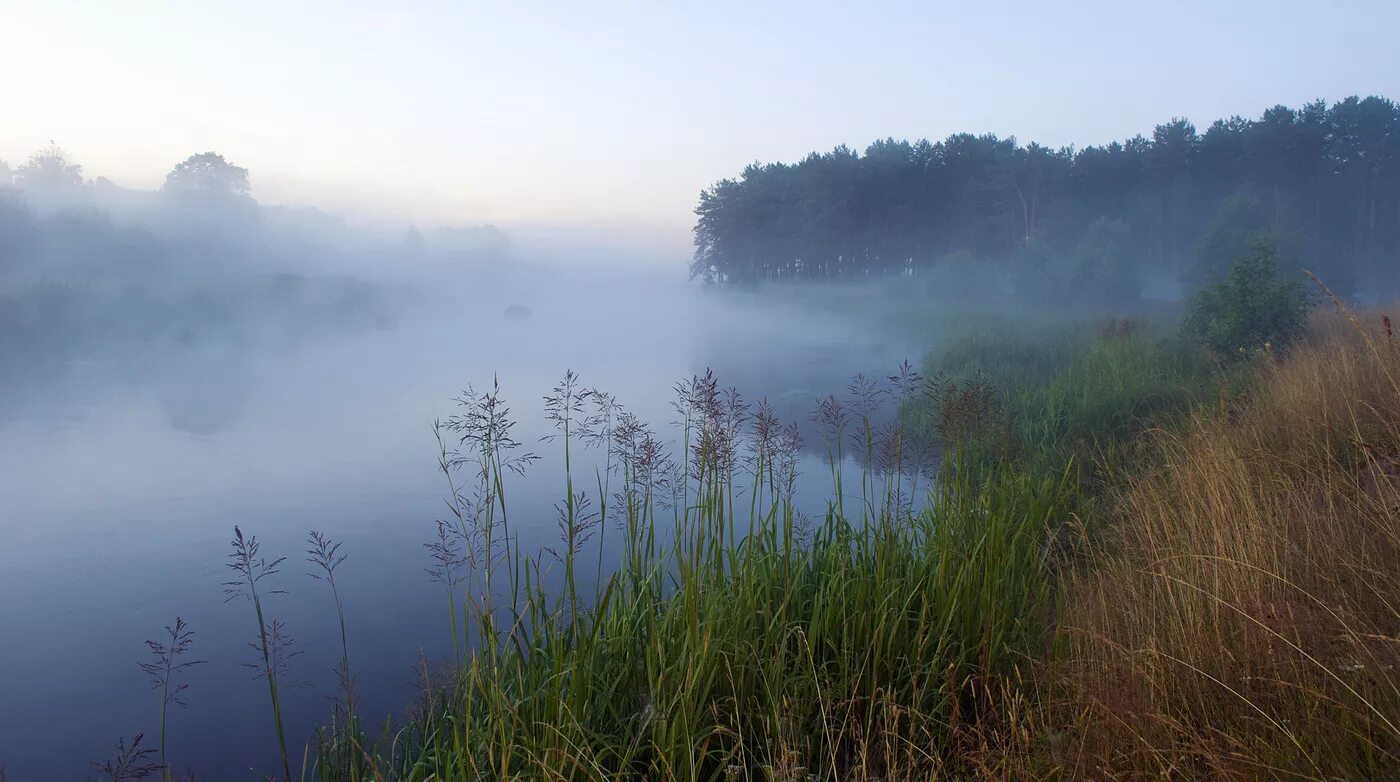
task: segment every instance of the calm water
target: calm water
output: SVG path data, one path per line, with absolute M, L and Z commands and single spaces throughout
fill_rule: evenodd
M 8 388 L 0 412 L 0 760 L 9 780 L 82 779 L 121 737 L 143 730 L 154 745 L 158 700 L 136 665 L 146 657 L 144 643 L 181 615 L 197 633 L 193 656 L 208 661 L 189 674 L 188 710 L 174 712 L 169 736 L 173 763 L 211 780 L 256 778 L 249 769 L 271 770 L 276 745 L 266 717 L 266 687 L 241 665 L 252 661 L 256 624 L 247 602 L 223 602 L 224 564 L 234 523 L 258 536 L 268 557 L 288 556 L 278 584 L 291 594 L 268 599 L 270 613 L 285 620 L 303 655 L 293 660 L 293 672 L 309 683 L 286 697 L 285 709 L 296 753 L 327 712 L 338 638 L 330 595 L 304 562 L 305 534 L 313 527 L 344 541 L 343 593 L 349 616 L 350 650 L 367 719 L 399 716 L 414 694 L 414 664 L 420 653 L 439 659 L 450 646 L 441 587 L 428 578 L 425 549 L 443 505 L 431 422 L 452 412 L 450 399 L 466 385 L 488 386 L 495 372 L 519 422 L 518 439 L 546 458 L 509 488 L 514 522 L 535 545 L 554 542 L 554 504 L 564 492 L 553 445 L 545 444 L 541 398 L 568 367 L 667 432 L 673 383 L 709 367 L 752 400 L 766 396 L 782 415 L 805 417 L 816 397 L 843 389 L 854 372 L 887 375 L 913 349 L 828 315 L 668 281 L 598 284 L 588 275 L 553 273 L 526 286 L 438 291 L 387 328 L 299 337 L 262 333 L 193 346 L 114 346 L 46 366 L 31 381 Z M 819 511 L 829 481 L 819 458 L 805 458 L 799 501 Z M 506 319 L 502 311 L 512 302 L 531 308 L 529 319 Z

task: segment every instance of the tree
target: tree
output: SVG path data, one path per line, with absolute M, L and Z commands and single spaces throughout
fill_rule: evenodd
M 211 151 L 193 155 L 175 166 L 165 179 L 163 190 L 170 193 L 219 197 L 247 197 L 250 191 L 249 174 L 247 169 L 230 164 L 222 156 Z
M 1329 156 L 1338 175 L 1339 189 L 1336 200 L 1345 209 L 1338 217 L 1340 243 L 1349 244 L 1354 258 L 1355 276 L 1362 281 L 1373 281 L 1380 271 L 1380 259 L 1394 254 L 1399 244 L 1395 222 L 1385 218 L 1395 216 L 1400 195 L 1400 107 L 1390 100 L 1374 96 L 1362 99 L 1353 96 L 1333 106 L 1330 112 L 1332 131 L 1329 147 Z
M 1259 240 L 1244 252 L 1233 264 L 1226 279 L 1198 292 L 1192 300 L 1184 326 L 1188 335 L 1206 345 L 1223 357 L 1236 358 L 1250 355 L 1257 351 L 1285 350 L 1304 333 L 1310 300 L 1296 273 L 1282 274 L 1276 261 L 1276 250 L 1268 240 Z
M 1268 236 L 1272 224 L 1256 201 L 1237 194 L 1226 200 L 1211 220 L 1195 247 L 1192 263 L 1183 276 L 1183 281 L 1194 290 L 1212 285 L 1228 277 L 1231 266 L 1250 247 Z
M 0 160 L 0 187 L 7 187 L 12 184 L 13 177 L 13 173 L 8 165 L 2 160 Z
M 51 143 L 49 147 L 34 153 L 18 170 L 14 178 L 15 183 L 24 189 L 40 191 L 57 191 L 74 188 L 81 186 L 83 182 L 81 166 L 70 162 L 62 149 Z
M 1123 220 L 1101 217 L 1089 226 L 1070 259 L 1066 293 L 1070 298 L 1084 302 L 1103 303 L 1118 303 L 1137 300 L 1141 295 L 1141 287 L 1132 257 L 1132 230 Z
M 1252 123 L 1244 136 L 1245 159 L 1253 181 L 1258 183 L 1273 220 L 1278 222 L 1283 216 L 1285 194 L 1299 177 L 1296 155 L 1299 142 L 1296 112 L 1285 106 L 1279 105 L 1266 110 L 1258 122 Z
M 1171 264 L 1180 271 L 1180 238 L 1189 216 L 1186 212 L 1191 202 L 1195 157 L 1200 143 L 1195 126 L 1184 118 L 1173 118 L 1170 122 L 1156 126 L 1147 153 L 1147 165 L 1158 199 L 1158 211 L 1155 220 L 1146 226 L 1149 231 L 1151 257 L 1159 265 Z
M 990 268 L 1024 269 L 1021 280 L 1033 293 L 1035 278 L 1069 281 L 1085 234 L 1101 217 L 1127 225 L 1130 256 L 1143 279 L 1173 276 L 1195 290 L 1224 279 L 1237 256 L 1263 233 L 1272 233 L 1280 264 L 1289 271 L 1306 255 L 1329 285 L 1400 285 L 1400 170 L 1400 108 L 1386 98 L 1351 98 L 1331 104 L 1315 100 L 1298 109 L 1275 105 L 1253 120 L 1236 116 L 1211 123 L 1202 135 L 1189 120 L 1178 118 L 1156 126 L 1150 134 L 1081 149 L 1054 149 L 988 134 L 957 133 L 940 141 L 879 139 L 861 153 L 843 145 L 825 153 L 812 153 L 793 163 L 754 163 L 702 192 L 697 209 L 692 275 L 719 283 L 801 278 L 852 278 L 888 273 L 939 273 L 940 259 L 962 249 Z

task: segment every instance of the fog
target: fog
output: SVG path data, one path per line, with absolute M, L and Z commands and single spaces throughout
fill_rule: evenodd
M 160 628 L 181 616 L 195 629 L 199 659 L 176 730 L 181 750 L 205 779 L 241 779 L 274 748 L 247 663 L 256 627 L 243 604 L 222 602 L 227 544 L 235 524 L 260 538 L 268 557 L 289 556 L 281 577 L 290 594 L 269 601 L 304 651 L 292 668 L 308 686 L 291 691 L 285 707 L 296 747 L 326 718 L 335 646 L 323 595 L 301 560 L 308 529 L 345 540 L 344 591 L 366 715 L 400 715 L 412 700 L 417 655 L 440 658 L 448 648 L 441 591 L 423 571 L 443 493 L 431 428 L 464 387 L 499 385 L 519 422 L 518 439 L 544 457 L 513 492 L 521 529 L 532 545 L 550 545 L 562 486 L 540 401 L 568 368 L 665 432 L 670 428 L 674 383 L 710 368 L 752 400 L 766 398 L 782 416 L 804 422 L 817 397 L 842 389 L 853 373 L 887 374 L 919 347 L 782 295 L 733 294 L 686 280 L 683 258 L 644 263 L 601 242 L 566 247 L 567 231 L 517 238 L 488 225 L 355 225 L 319 210 L 262 205 L 245 192 L 132 191 L 105 181 L 70 181 L 0 189 L 0 338 L 5 356 L 0 382 L 0 612 L 1 669 L 0 764 L 13 778 L 79 777 L 121 737 L 150 722 L 151 696 L 137 665 Z M 814 447 L 802 480 L 827 484 Z
M 287 557 L 268 611 L 297 639 L 284 712 L 296 748 L 326 719 L 338 644 L 329 598 L 302 561 L 309 529 L 345 542 L 342 583 L 362 713 L 369 723 L 402 715 L 422 686 L 415 665 L 450 653 L 443 592 L 424 570 L 446 492 L 432 424 L 451 415 L 463 389 L 500 388 L 524 448 L 542 457 L 510 486 L 512 526 L 527 551 L 556 544 L 556 505 L 567 493 L 543 399 L 569 369 L 675 442 L 675 384 L 707 372 L 804 431 L 794 505 L 809 516 L 825 510 L 832 467 L 810 416 L 820 398 L 849 391 L 852 376 L 883 380 L 956 330 L 974 355 L 995 335 L 982 309 L 1010 333 L 1120 316 L 1202 324 L 1195 303 L 1248 301 L 1250 284 L 1220 287 L 1251 267 L 1304 316 L 1307 297 L 1295 287 L 1305 267 L 1354 300 L 1394 295 L 1400 230 L 1394 185 L 1364 176 L 1375 149 L 1336 132 L 1300 176 L 1282 177 L 1298 161 L 1243 153 L 1282 128 L 1295 135 L 1399 113 L 1383 98 L 1351 99 L 1214 125 L 1203 135 L 1181 118 L 1122 144 L 1055 150 L 989 135 L 956 134 L 941 142 L 875 142 L 862 154 L 844 146 L 791 163 L 755 164 L 699 193 L 692 255 L 656 226 L 431 224 L 259 202 L 250 172 L 210 151 L 178 162 L 158 189 L 132 189 L 89 174 L 52 145 L 17 168 L 0 166 L 0 591 L 0 693 L 0 769 L 18 779 L 79 776 L 117 740 L 150 723 L 152 698 L 138 666 L 149 640 L 180 616 L 195 630 L 197 658 L 175 740 L 205 780 L 245 779 L 247 767 L 268 768 L 276 746 L 246 664 L 257 627 L 243 604 L 223 602 L 228 542 L 235 526 L 261 540 L 267 558 Z M 577 475 L 593 475 L 602 454 L 578 454 Z M 1243 344 L 1228 333 L 1207 348 L 1239 353 Z M 616 554 L 603 533 L 584 556 Z M 1115 320 L 1103 325 L 1127 333 L 1143 323 Z

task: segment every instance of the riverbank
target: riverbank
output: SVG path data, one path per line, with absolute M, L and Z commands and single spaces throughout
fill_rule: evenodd
M 561 503 L 561 549 L 545 554 L 518 550 L 507 530 L 508 505 L 498 491 L 511 451 L 488 429 L 455 432 L 477 445 L 461 474 L 486 489 L 456 511 L 442 540 L 462 636 L 476 651 L 442 678 L 427 677 L 416 719 L 377 739 L 347 731 L 326 731 L 317 766 L 322 779 L 924 779 L 934 777 L 1269 777 L 1300 768 L 1317 777 L 1378 777 L 1395 771 L 1400 750 L 1400 692 L 1393 672 L 1400 588 L 1391 575 L 1400 552 L 1400 354 L 1378 313 L 1315 316 L 1310 337 L 1286 355 L 1265 350 L 1225 366 L 1148 322 L 1104 321 L 1072 339 L 983 329 L 972 351 L 949 342 L 926 366 L 823 404 L 817 416 L 833 456 L 855 455 L 865 467 L 858 487 L 834 473 L 828 513 L 810 520 L 794 513 L 790 499 L 792 461 L 776 424 L 735 406 L 702 378 L 686 389 L 684 471 L 668 471 L 644 429 L 611 436 L 619 466 L 607 506 Z M 594 589 L 580 590 L 575 545 L 606 529 L 626 540 L 620 569 Z M 562 448 L 579 447 L 582 405 L 566 391 L 557 402 Z M 901 424 L 878 427 L 863 401 L 899 403 Z M 930 481 L 925 443 L 942 450 L 938 483 Z M 560 571 L 570 587 L 547 595 L 537 584 Z

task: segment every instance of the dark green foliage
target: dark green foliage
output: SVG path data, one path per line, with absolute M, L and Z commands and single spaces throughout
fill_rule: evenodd
M 983 318 L 964 323 L 964 330 L 950 335 L 925 360 L 925 373 L 943 379 L 938 388 L 948 392 L 931 394 L 906 402 L 902 415 L 914 430 L 939 437 L 946 448 L 956 448 L 976 462 L 1011 460 L 1035 474 L 1062 468 L 1069 462 L 1088 472 L 1109 453 L 1118 453 L 1141 431 L 1167 423 L 1212 397 L 1220 380 L 1216 367 L 1201 350 L 1149 322 L 1116 318 L 1101 321 L 1096 325 Z M 981 399 L 994 399 L 995 405 L 974 404 Z
M 1259 240 L 1235 261 L 1226 279 L 1199 292 L 1192 301 L 1185 328 L 1188 335 L 1204 344 L 1221 356 L 1240 357 L 1263 351 L 1286 349 L 1304 333 L 1310 299 L 1301 281 L 1294 276 L 1282 273 L 1276 261 L 1277 252 L 1268 240 Z
M 1071 461 L 1088 476 L 1104 462 L 1113 462 L 1122 469 L 1133 456 L 1123 450 L 1143 444 L 1137 436 L 1149 429 L 1170 424 L 1201 403 L 1212 399 L 1222 378 L 1201 352 L 1173 337 L 1157 333 L 1145 323 L 1110 321 L 1099 328 L 1099 334 L 1082 348 L 1060 372 L 1042 384 L 1032 384 L 1016 393 L 1016 431 L 1026 463 L 1034 470 L 1045 470 Z
M 1254 121 L 1237 117 L 1212 123 L 1204 133 L 1180 117 L 1157 126 L 1150 134 L 1100 146 L 1053 149 L 990 135 L 956 134 L 940 142 L 880 140 L 861 153 L 844 146 L 791 163 L 755 164 L 701 193 L 691 276 L 719 282 L 789 279 L 846 279 L 938 269 L 945 256 L 964 250 L 987 265 L 1015 258 L 1029 275 L 1020 286 L 1027 293 L 1043 290 L 1043 279 L 1070 285 L 1075 248 L 1084 241 L 1101 246 L 1102 236 L 1085 236 L 1100 217 L 1128 226 L 1127 253 L 1146 279 L 1208 284 L 1236 257 L 1227 241 L 1203 238 L 1213 217 L 1236 196 L 1255 206 L 1254 225 L 1229 217 L 1229 230 L 1252 234 L 1270 225 L 1288 225 L 1300 252 L 1328 283 L 1343 290 L 1400 284 L 1400 267 L 1390 261 L 1400 252 L 1400 109 L 1390 99 L 1351 97 L 1331 105 L 1318 101 L 1296 109 L 1276 105 Z

